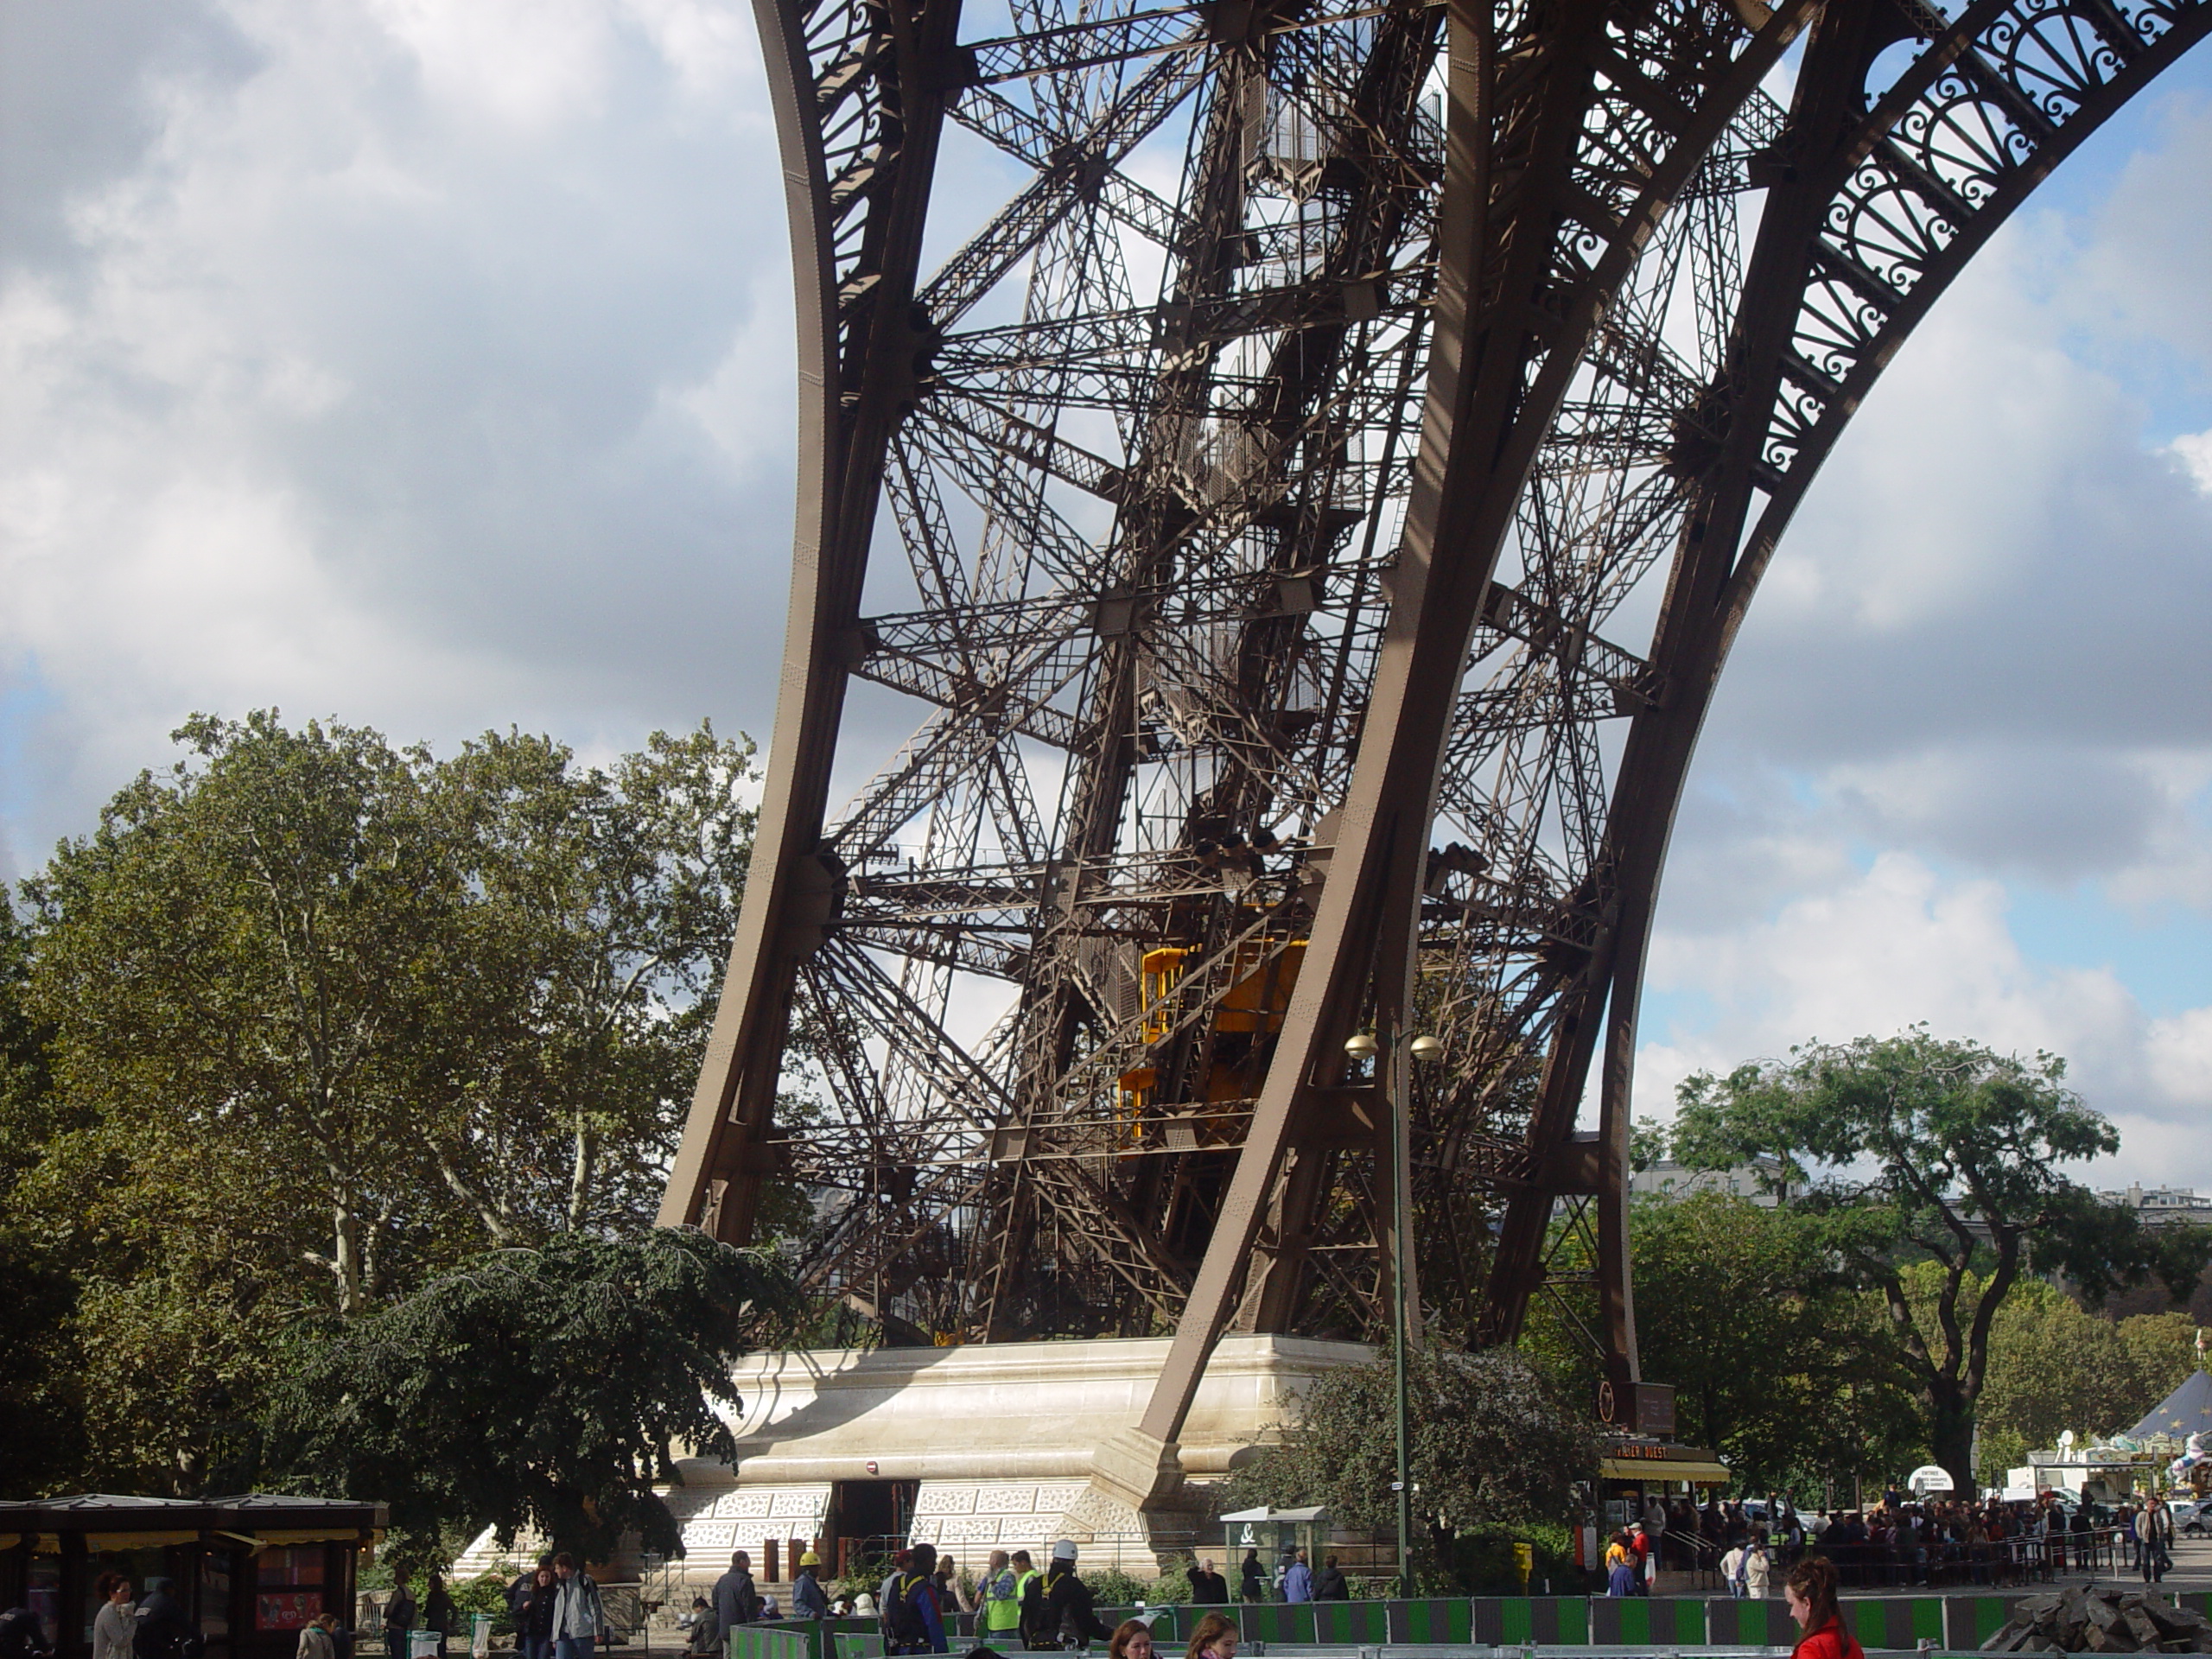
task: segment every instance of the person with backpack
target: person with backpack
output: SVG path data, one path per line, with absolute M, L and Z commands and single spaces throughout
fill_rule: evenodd
M 408 1659 L 408 1632 L 416 1622 L 416 1605 L 404 1578 L 395 1580 L 393 1589 L 382 1611 L 382 1624 L 388 1659 Z M 138 1659 L 165 1659 L 164 1656 L 149 1654 L 142 1648 L 138 1651 Z M 145 1618 L 145 1608 L 142 1604 L 141 1620 Z
M 555 1659 L 593 1659 L 594 1644 L 605 1632 L 606 1622 L 597 1586 L 569 1554 L 563 1552 L 556 1555 L 554 1567 L 556 1580 L 550 1630 Z
M 1111 1641 L 1112 1632 L 1096 1615 L 1091 1592 L 1077 1573 L 1077 1548 L 1071 1539 L 1056 1541 L 1044 1584 L 1046 1630 L 1063 1646 L 1082 1647 L 1091 1640 Z
M 1017 1637 L 1020 1621 L 1020 1583 L 1007 1551 L 996 1548 L 990 1553 L 985 1573 L 976 1588 L 982 1615 L 976 1638 L 987 1646 L 995 1639 Z
M 1015 1550 L 1009 1560 L 1016 1577 L 1016 1595 L 1020 1611 L 1019 1628 L 1025 1649 L 1038 1650 L 1058 1648 L 1057 1638 L 1045 1629 L 1046 1614 L 1043 1596 L 1043 1576 L 1034 1569 L 1033 1559 L 1027 1550 Z
M 890 1558 L 889 1569 L 877 1587 L 874 1598 L 874 1610 L 880 1618 L 887 1615 L 896 1596 L 899 1581 L 907 1573 L 911 1559 L 911 1550 L 903 1547 L 893 1552 Z
M 949 1648 L 935 1577 L 937 1558 L 934 1546 L 925 1542 L 914 1545 L 906 1552 L 906 1564 L 887 1591 L 881 1613 L 886 1654 L 948 1653 Z

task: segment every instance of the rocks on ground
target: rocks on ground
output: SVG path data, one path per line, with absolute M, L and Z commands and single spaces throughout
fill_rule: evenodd
M 2077 1587 L 2024 1599 L 2017 1605 L 2012 1620 L 1981 1645 L 1988 1652 L 2133 1653 L 2137 1652 L 2212 1653 L 2212 1623 L 2198 1613 L 2179 1608 L 2152 1592 Z

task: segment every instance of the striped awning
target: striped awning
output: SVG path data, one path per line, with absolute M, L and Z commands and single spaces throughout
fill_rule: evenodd
M 1606 1458 L 1600 1460 L 1599 1471 L 1603 1478 L 1641 1482 L 1686 1481 L 1697 1484 L 1726 1484 L 1733 1478 L 1730 1471 L 1720 1463 L 1706 1461 L 1621 1459 Z

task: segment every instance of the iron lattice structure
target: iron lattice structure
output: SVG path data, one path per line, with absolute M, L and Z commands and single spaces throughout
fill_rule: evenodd
M 1144 1433 L 1171 1446 L 1211 1344 L 1224 1329 L 1373 1336 L 1389 1305 L 1392 1065 L 1345 1059 L 1351 1032 L 1433 1030 L 1446 1052 L 1410 1082 L 1410 1174 L 1421 1309 L 1478 1340 L 1510 1340 L 1547 1285 L 1548 1224 L 1565 1199 L 1596 1243 L 1599 1347 L 1636 1375 L 1622 1192 L 1638 983 L 1667 838 L 1702 715 L 1746 606 L 1810 480 L 1895 348 L 1977 248 L 2069 149 L 2207 29 L 2212 0 L 1980 0 L 1946 13 L 1913 0 L 1012 0 L 1003 14 L 950 0 L 757 0 L 785 165 L 798 277 L 803 435 L 788 654 L 751 890 L 664 1220 L 747 1236 L 766 1181 L 799 1182 L 816 1209 L 801 1267 L 812 1287 L 946 1339 L 1177 1332 Z M 1599 1128 L 1576 1128 L 1593 1066 Z

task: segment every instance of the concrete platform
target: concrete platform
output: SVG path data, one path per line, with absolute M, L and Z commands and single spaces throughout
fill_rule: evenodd
M 855 1534 L 858 1516 L 894 1484 L 906 1511 L 906 1537 L 978 1562 L 993 1548 L 1047 1549 L 1058 1537 L 1077 1541 L 1086 1565 L 1153 1574 L 1159 1552 L 1203 1541 L 1174 1516 L 1143 1516 L 1096 1488 L 1091 1478 L 1098 1445 L 1140 1418 L 1171 1344 L 1164 1338 L 762 1355 L 737 1371 L 739 1455 L 732 1465 L 683 1460 L 683 1485 L 670 1491 L 691 1559 L 724 1563 L 732 1548 L 748 1548 L 759 1564 L 767 1539 L 831 1540 Z M 1297 1398 L 1323 1372 L 1368 1362 L 1374 1351 L 1362 1344 L 1261 1336 L 1224 1338 L 1212 1356 L 1180 1440 L 1180 1465 L 1191 1483 L 1215 1482 L 1295 1416 Z

